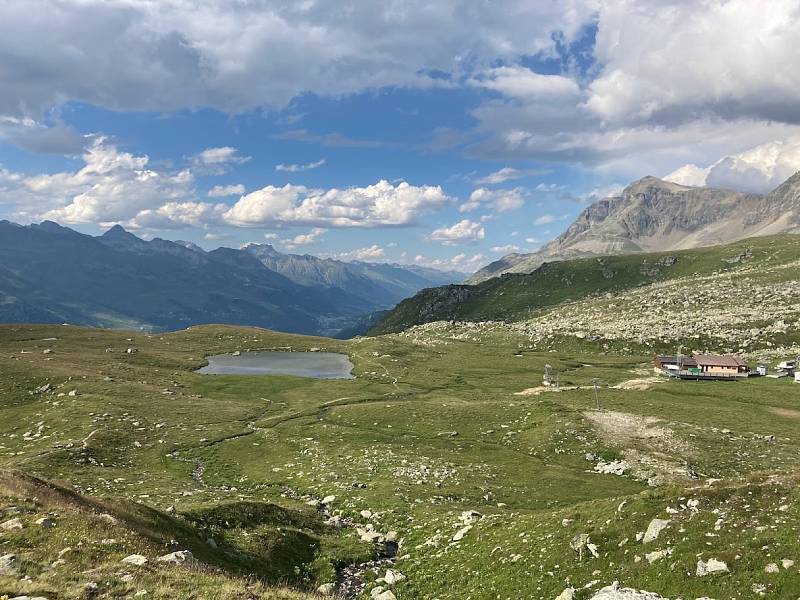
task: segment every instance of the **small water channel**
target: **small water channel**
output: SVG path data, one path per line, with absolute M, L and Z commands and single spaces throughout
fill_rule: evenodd
M 230 354 L 213 355 L 206 357 L 209 364 L 199 369 L 197 373 L 215 375 L 221 374 L 230 375 L 286 375 L 324 379 L 353 379 L 352 373 L 353 365 L 345 354 L 326 352 L 301 352 L 257 351 Z

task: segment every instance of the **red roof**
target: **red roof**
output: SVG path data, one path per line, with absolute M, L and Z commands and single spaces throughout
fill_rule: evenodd
M 725 356 L 708 354 L 704 355 L 696 354 L 693 357 L 699 366 L 712 366 L 733 368 L 746 367 L 746 363 L 740 358 L 736 356 Z

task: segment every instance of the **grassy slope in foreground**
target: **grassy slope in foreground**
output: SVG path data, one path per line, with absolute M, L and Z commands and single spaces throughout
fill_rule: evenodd
M 562 303 L 610 293 L 617 295 L 641 286 L 699 275 L 729 272 L 733 275 L 744 265 L 754 267 L 794 262 L 800 259 L 800 236 L 782 235 L 748 239 L 728 245 L 667 252 L 587 258 L 544 264 L 531 274 L 509 274 L 487 280 L 476 285 L 452 285 L 424 290 L 413 297 L 403 301 L 370 330 L 371 335 L 402 331 L 415 325 L 444 320 L 467 321 L 518 321 L 534 316 L 540 311 Z M 736 260 L 749 251 L 753 255 L 745 260 Z
M 782 561 L 800 561 L 800 494 L 795 472 L 800 453 L 795 385 L 785 380 L 761 379 L 736 383 L 647 382 L 649 357 L 518 351 L 521 338 L 506 330 L 475 341 L 431 338 L 423 343 L 395 335 L 347 342 L 225 327 L 203 327 L 158 337 L 56 326 L 2 326 L 0 332 L 0 466 L 52 480 L 102 500 L 118 516 L 132 515 L 134 529 L 158 523 L 156 539 L 98 524 L 96 519 L 52 504 L 37 490 L 2 491 L 2 519 L 21 517 L 26 529 L 0 534 L 0 554 L 16 552 L 30 578 L 0 577 L 0 593 L 42 595 L 55 599 L 80 597 L 82 586 L 93 581 L 123 599 L 145 588 L 151 598 L 273 598 L 288 593 L 269 587 L 284 583 L 306 590 L 333 577 L 332 565 L 362 560 L 371 553 L 350 529 L 330 529 L 295 495 L 336 496 L 332 510 L 359 523 L 400 532 L 400 557 L 395 565 L 407 578 L 391 586 L 398 599 L 556 598 L 569 584 L 583 600 L 614 580 L 673 598 L 750 598 L 754 584 L 780 598 L 800 586 L 798 568 Z M 203 376 L 194 373 L 206 353 L 284 346 L 302 350 L 314 346 L 348 353 L 355 365 L 355 380 L 324 381 L 286 377 Z M 120 557 L 137 551 L 152 558 L 167 550 L 170 537 L 194 550 L 211 568 L 185 571 L 152 563 L 144 568 L 118 565 Z M 545 361 L 561 370 L 562 392 L 545 392 L 538 389 Z M 569 542 L 578 533 L 588 533 L 600 556 L 578 559 Z M 626 459 L 631 468 L 623 477 L 594 472 L 598 460 Z M 730 572 L 715 576 L 695 577 L 697 560 L 725 560 Z M 671 520 L 658 539 L 645 544 L 636 539 L 655 517 Z M 464 509 L 484 513 L 460 541 L 452 541 Z M 593 410 L 592 378 L 602 379 L 603 414 Z M 36 527 L 34 519 L 56 512 L 53 529 Z M 56 389 L 39 395 L 28 393 L 47 382 Z M 257 580 L 252 586 L 240 574 L 249 568 Z M 67 545 L 66 565 L 52 566 Z M 218 549 L 202 547 L 208 536 L 216 540 Z M 241 513 L 261 517 L 240 522 Z M 774 562 L 778 572 L 764 572 Z

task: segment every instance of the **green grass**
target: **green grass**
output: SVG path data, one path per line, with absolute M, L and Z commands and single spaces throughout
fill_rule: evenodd
M 618 295 L 641 286 L 675 279 L 720 273 L 736 274 L 742 267 L 757 269 L 761 266 L 790 263 L 800 259 L 800 235 L 781 235 L 753 238 L 726 245 L 669 252 L 645 253 L 578 259 L 544 264 L 529 274 L 507 274 L 484 281 L 476 285 L 453 285 L 423 290 L 413 297 L 403 301 L 385 315 L 369 332 L 374 335 L 404 331 L 414 325 L 443 320 L 468 321 L 518 321 L 537 316 L 544 310 L 562 303 L 609 294 Z M 743 261 L 732 262 L 728 260 L 749 251 L 753 256 Z M 674 264 L 664 263 L 668 259 L 677 259 Z
M 0 536 L 0 551 L 21 555 L 30 581 L 0 578 L 0 593 L 37 593 L 52 598 L 79 598 L 87 581 L 98 580 L 108 598 L 122 598 L 146 588 L 152 597 L 296 598 L 335 577 L 337 567 L 371 559 L 378 549 L 358 540 L 353 528 L 333 529 L 304 499 L 335 494 L 332 511 L 382 531 L 396 530 L 402 540 L 396 567 L 409 577 L 392 587 L 398 598 L 554 598 L 569 584 L 581 589 L 578 599 L 615 580 L 672 597 L 750 598 L 752 583 L 764 583 L 778 596 L 800 585 L 797 568 L 765 575 L 765 564 L 787 558 L 799 561 L 796 464 L 799 460 L 797 386 L 786 380 L 757 379 L 732 383 L 667 381 L 639 391 L 609 387 L 651 374 L 651 356 L 601 355 L 577 346 L 571 352 L 518 352 L 525 339 L 506 330 L 484 335 L 476 341 L 441 338 L 429 346 L 403 335 L 342 341 L 286 335 L 261 330 L 211 326 L 155 336 L 58 326 L 1 326 L 0 345 L 0 466 L 57 483 L 80 494 L 72 505 L 20 485 L 3 490 L 2 509 L 22 505 L 26 522 L 59 511 L 57 528 L 45 531 L 34 527 Z M 193 372 L 209 353 L 287 346 L 299 351 L 318 346 L 350 355 L 356 379 L 327 381 L 290 377 L 203 376 Z M 130 569 L 131 580 L 114 583 L 122 556 L 138 551 L 153 558 L 166 551 L 172 539 L 196 553 L 206 567 L 190 571 L 149 565 L 141 571 Z M 604 415 L 622 414 L 670 432 L 666 440 L 610 432 L 594 423 L 592 378 L 600 378 Z M 598 458 L 640 460 L 636 476 L 600 475 L 592 470 Z M 540 385 L 545 362 L 560 370 L 562 391 L 523 395 L 517 393 Z M 697 559 L 712 557 L 728 561 L 730 574 L 702 579 L 693 575 Z M 673 519 L 674 524 L 647 548 L 634 539 L 654 517 Z M 568 542 L 577 533 L 589 533 L 601 556 L 578 561 Z M 485 515 L 459 543 L 450 542 L 462 510 L 477 510 Z M 83 541 L 68 570 L 49 567 L 62 548 Z M 652 564 L 634 557 L 669 546 L 672 555 Z M 117 526 L 97 519 L 92 502 L 118 517 Z M 691 498 L 700 500 L 699 512 L 679 508 Z M 647 486 L 647 469 L 659 476 L 659 487 Z M 29 393 L 46 382 L 56 387 L 51 393 Z M 687 477 L 686 463 L 700 473 L 699 481 Z M 202 478 L 192 475 L 202 463 Z

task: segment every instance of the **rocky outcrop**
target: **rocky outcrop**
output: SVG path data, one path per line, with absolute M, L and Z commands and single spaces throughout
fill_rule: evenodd
M 544 263 L 588 256 L 674 250 L 724 244 L 755 236 L 800 232 L 800 172 L 766 196 L 723 189 L 687 187 L 648 176 L 629 185 L 620 195 L 600 200 L 587 207 L 564 233 L 533 254 L 510 254 L 478 271 L 466 282 L 472 284 L 506 273 L 529 273 Z

